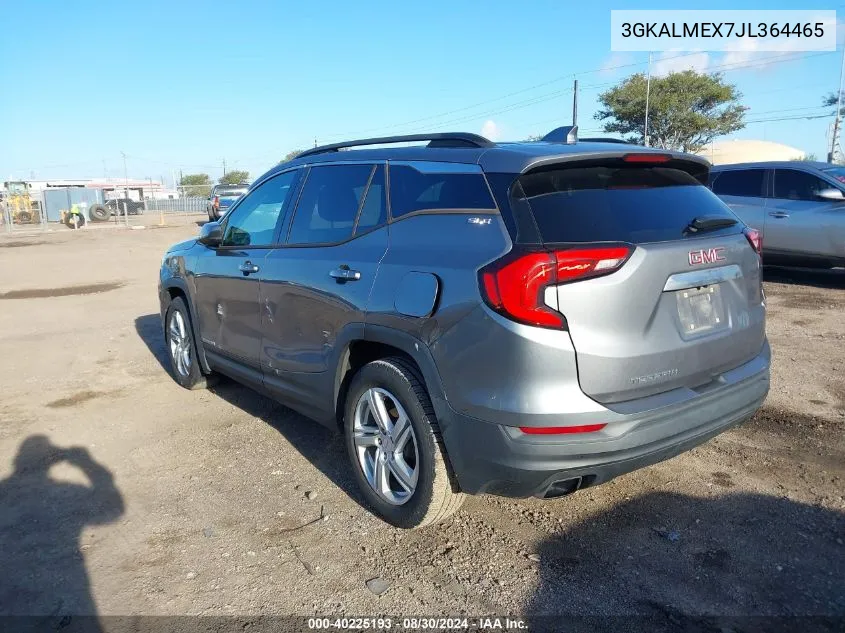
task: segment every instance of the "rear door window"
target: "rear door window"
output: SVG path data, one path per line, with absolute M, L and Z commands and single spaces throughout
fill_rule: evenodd
M 749 169 L 745 170 L 729 170 L 717 173 L 712 176 L 712 188 L 714 192 L 719 195 L 726 195 L 750 197 L 763 197 L 765 174 L 765 169 Z
M 542 170 L 521 176 L 514 193 L 519 197 L 523 194 L 530 207 L 543 242 L 557 243 L 580 242 L 619 242 L 642 243 L 684 239 L 685 230 L 694 218 L 704 216 L 721 216 L 736 219 L 728 207 L 704 185 L 687 172 L 674 168 L 623 166 L 586 166 Z M 734 233 L 742 228 L 738 225 L 707 233 L 713 235 Z
M 443 167 L 444 173 L 434 173 L 428 170 L 422 171 L 407 165 L 390 165 L 390 184 L 391 215 L 395 219 L 416 211 L 429 210 L 491 210 L 497 209 L 482 173 L 455 173 L 456 166 L 447 164 Z

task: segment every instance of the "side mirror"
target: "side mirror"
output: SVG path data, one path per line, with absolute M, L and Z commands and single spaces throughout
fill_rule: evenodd
M 201 227 L 200 234 L 198 240 L 200 243 L 209 247 L 216 247 L 220 245 L 223 235 L 223 231 L 221 225 L 217 222 L 208 222 Z
M 823 199 L 833 201 L 840 201 L 845 200 L 845 196 L 840 189 L 832 188 L 827 188 L 817 192 L 817 197 Z

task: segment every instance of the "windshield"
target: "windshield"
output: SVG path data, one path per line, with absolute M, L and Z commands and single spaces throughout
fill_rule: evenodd
M 841 166 L 830 166 L 832 167 L 820 169 L 822 172 L 829 176 L 834 178 L 840 183 L 845 184 L 845 167 Z

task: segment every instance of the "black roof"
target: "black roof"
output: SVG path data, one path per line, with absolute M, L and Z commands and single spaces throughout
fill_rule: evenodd
M 528 142 L 494 142 L 474 134 L 462 133 L 439 133 L 426 135 L 422 134 L 403 137 L 388 137 L 333 144 L 308 150 L 294 159 L 277 165 L 256 181 L 260 181 L 265 177 L 297 165 L 344 162 L 368 161 L 426 161 L 477 164 L 486 172 L 521 173 L 544 164 L 596 157 L 620 157 L 630 153 L 651 153 L 670 154 L 675 158 L 709 167 L 709 161 L 699 156 L 622 143 L 612 140 L 561 142 L 534 141 Z M 429 146 L 371 147 L 360 149 L 347 148 L 376 144 L 416 142 L 430 139 Z

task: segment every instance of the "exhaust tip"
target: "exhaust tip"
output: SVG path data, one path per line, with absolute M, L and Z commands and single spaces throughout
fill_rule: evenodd
M 581 485 L 581 477 L 574 478 L 553 482 L 547 489 L 543 496 L 544 499 L 556 498 L 570 494 L 578 490 Z

